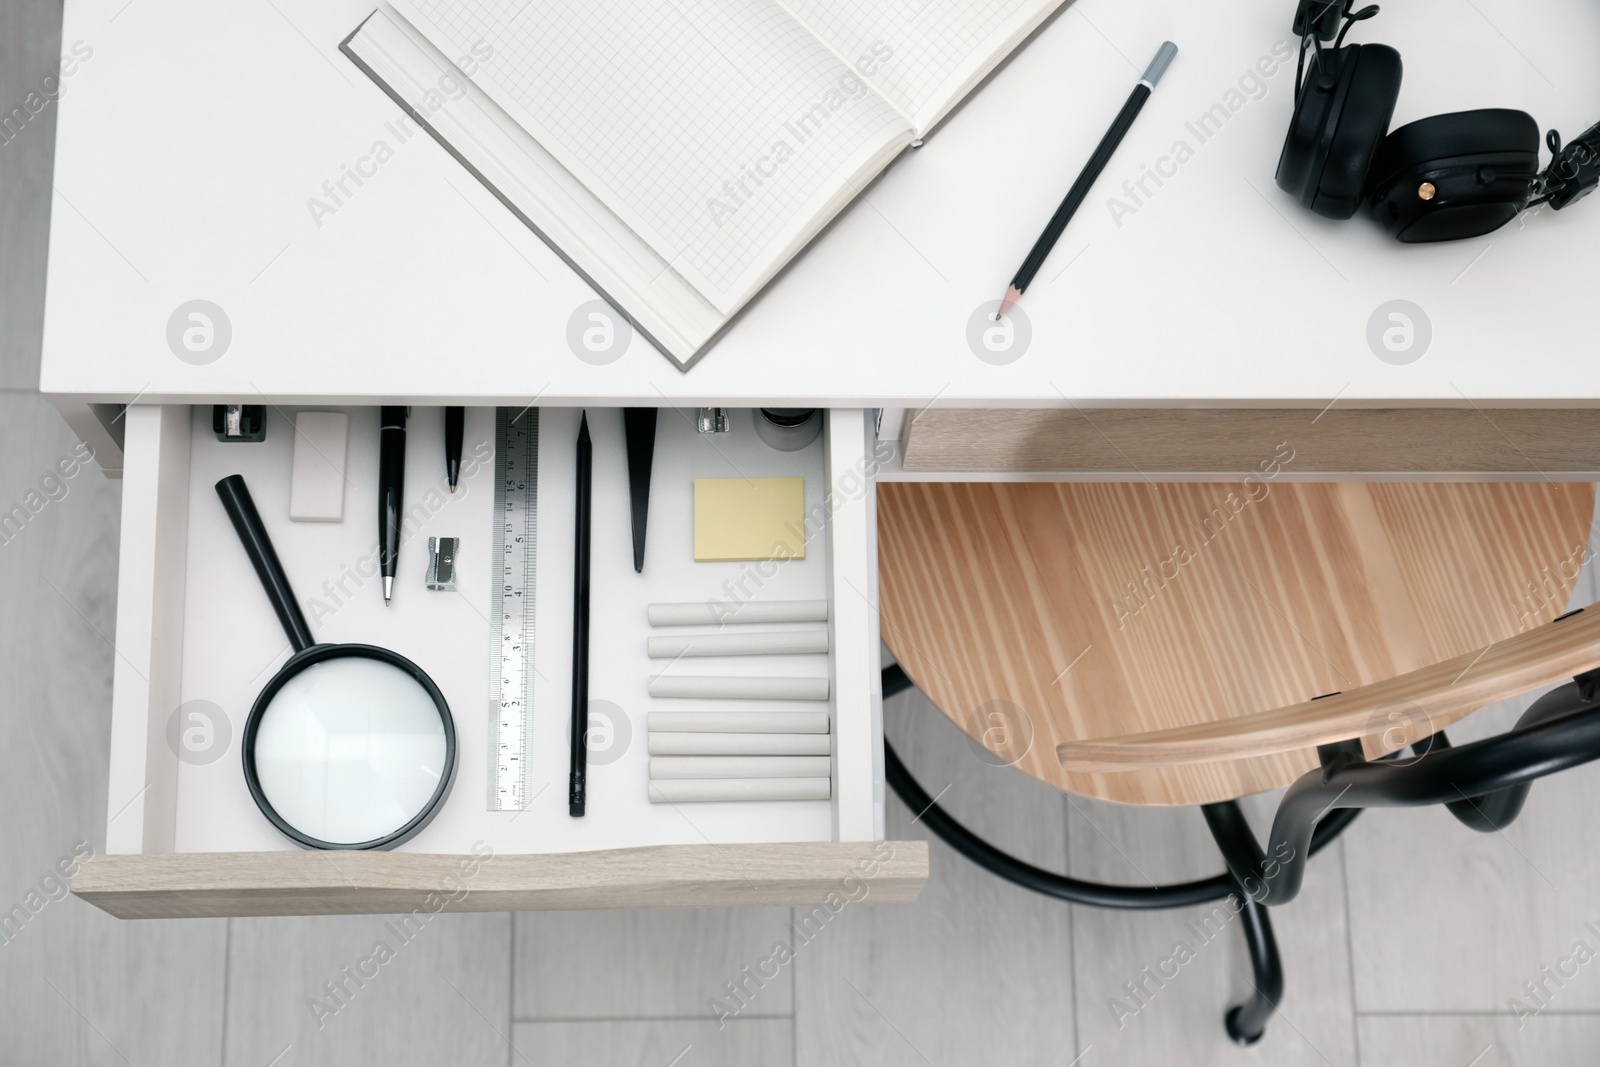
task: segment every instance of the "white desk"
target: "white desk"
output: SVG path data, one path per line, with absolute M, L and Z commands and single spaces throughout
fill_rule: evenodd
M 957 417 L 933 435 L 941 448 L 963 439 L 964 408 L 1124 409 L 1096 425 L 1114 467 L 1132 451 L 1152 471 L 1145 408 L 1215 419 L 1219 408 L 1283 409 L 1324 435 L 1344 409 L 1600 408 L 1584 255 L 1600 235 L 1600 207 L 1587 205 L 1472 244 L 1401 249 L 1365 220 L 1337 226 L 1299 212 L 1272 184 L 1292 83 L 1289 0 L 1238 0 L 1225 11 L 1186 0 L 1080 0 L 919 151 L 901 159 L 687 375 L 638 340 L 610 365 L 585 363 L 566 344 L 569 318 L 596 295 L 424 134 L 397 139 L 395 106 L 336 50 L 375 0 L 216 5 L 187 0 L 68 0 L 63 41 L 73 60 L 60 107 L 41 384 L 111 472 L 126 464 L 108 810 L 108 856 L 90 863 L 74 887 L 121 915 L 405 910 L 433 889 L 444 861 L 412 850 L 359 859 L 362 888 L 269 835 L 239 840 L 255 851 L 197 854 L 255 817 L 230 773 L 215 792 L 163 737 L 182 701 L 206 699 L 184 667 L 206 647 L 203 572 L 213 564 L 242 572 L 206 508 L 216 446 L 196 406 L 227 400 L 285 405 L 454 404 L 828 406 L 821 490 L 836 506 L 826 520 L 836 773 L 830 811 L 794 821 L 783 844 L 759 812 L 732 812 L 697 846 L 686 832 L 621 834 L 617 853 L 578 852 L 558 864 L 541 853 L 602 842 L 498 835 L 494 885 L 473 890 L 471 908 L 816 902 L 864 863 L 876 871 L 872 901 L 910 900 L 927 876 L 923 845 L 883 842 L 873 456 L 868 407 Z M 1570 134 L 1593 121 L 1600 11 L 1574 0 L 1519 7 L 1509 0 L 1408 0 L 1361 33 L 1400 44 L 1411 66 L 1397 119 L 1484 105 L 1524 107 Z M 968 342 L 968 325 L 1000 291 L 1160 40 L 1170 36 L 1184 51 L 1024 303 L 1033 338 L 1012 362 L 986 362 Z M 1373 311 L 1396 298 L 1421 306 L 1432 327 L 1431 348 L 1404 366 L 1378 358 L 1366 340 Z M 224 353 L 203 365 L 178 358 L 167 337 L 174 311 L 197 298 L 223 309 L 232 336 Z M 306 202 L 383 140 L 395 154 L 319 227 Z M 1253 469 L 1271 418 L 1186 469 Z M 370 611 L 363 639 L 412 648 L 418 637 L 401 613 Z M 1118 219 L 1105 200 L 1149 164 L 1171 172 Z M 461 853 L 471 833 L 445 817 L 427 847 Z M 460 714 L 470 721 L 484 697 L 463 681 Z M 269 465 L 258 472 L 262 498 L 285 491 Z M 240 666 L 260 649 L 234 641 L 219 647 Z M 1191 126 L 1215 108 L 1214 130 L 1202 139 Z M 1193 156 L 1163 165 L 1181 139 Z
M 1191 127 L 1288 35 L 1291 0 L 1236 0 L 1225 8 L 1176 0 L 1082 0 L 1066 11 L 919 151 L 903 157 L 687 375 L 638 338 L 616 363 L 593 367 L 568 351 L 566 322 L 594 293 L 424 134 L 400 144 L 386 127 L 398 110 L 336 48 L 375 0 L 219 5 L 190 0 L 67 0 L 64 41 L 94 50 L 67 79 L 59 120 L 41 386 L 81 430 L 90 403 L 263 397 L 282 402 L 540 399 L 541 404 L 751 402 L 869 406 L 1119 406 L 1533 404 L 1591 405 L 1600 394 L 1600 364 L 1587 355 L 1600 205 L 1539 214 L 1484 240 L 1430 247 L 1398 247 L 1366 218 L 1338 225 L 1300 211 L 1272 182 L 1292 97 L 1292 63 L 1278 69 L 1203 143 Z M 1600 8 L 1575 0 L 1405 0 L 1354 32 L 1401 48 L 1408 68 L 1395 122 L 1479 105 L 1521 107 L 1571 136 L 1593 121 L 1600 94 Z M 1178 41 L 1182 54 L 1023 303 L 1033 337 L 1021 359 L 997 367 L 975 357 L 965 335 L 973 310 L 996 297 L 1161 38 Z M 176 359 L 165 340 L 169 314 L 196 297 L 224 308 L 234 335 L 222 359 L 197 367 Z M 1365 338 L 1372 312 L 1394 298 L 1418 304 L 1431 322 L 1432 345 L 1421 360 L 1401 367 L 1376 359 Z M 396 155 L 319 229 L 306 201 L 383 138 Z M 1120 220 L 1106 202 L 1181 142 L 1194 154 Z

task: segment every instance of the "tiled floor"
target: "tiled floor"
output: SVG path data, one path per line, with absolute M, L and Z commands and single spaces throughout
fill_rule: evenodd
M 1371 813 L 1314 863 L 1303 896 L 1274 915 L 1289 977 L 1281 1014 L 1260 1047 L 1242 1052 L 1223 1038 L 1220 1013 L 1246 991 L 1249 971 L 1234 931 L 1204 941 L 1189 924 L 1204 912 L 1110 913 L 1067 907 L 1000 883 L 935 843 L 932 881 L 914 907 L 845 909 L 722 1024 L 713 1002 L 788 930 L 790 910 L 439 916 L 363 983 L 344 976 L 383 933 L 382 917 L 121 923 L 63 894 L 56 864 L 103 839 L 119 488 L 90 470 L 70 479 L 0 552 L 0 914 L 20 906 L 26 919 L 0 935 L 0 1063 L 117 1065 L 506 1064 L 568 1065 L 1007 1064 L 1070 1065 L 1233 1064 L 1458 1067 L 1591 1065 L 1600 1052 L 1600 862 L 1589 838 L 1600 802 L 1600 766 L 1569 773 L 1536 788 L 1521 820 L 1501 834 L 1473 835 L 1440 810 Z M 1075 800 L 975 758 L 956 730 L 913 693 L 887 708 L 888 732 L 925 785 L 972 826 L 1033 862 L 1080 876 L 1139 883 L 1214 874 L 1220 867 L 1194 812 L 1137 811 Z M 35 391 L 51 133 L 48 110 L 0 156 L 0 510 L 25 497 L 74 440 Z M 55 54 L 58 11 L 44 2 L 0 3 L 0 106 L 7 107 Z M 1123 987 L 1185 941 L 1195 957 L 1137 1006 Z M 1494 708 L 1456 732 L 1464 738 L 1506 725 L 1515 709 Z M 889 800 L 890 836 L 925 836 L 909 811 Z M 1597 600 L 1595 575 L 1587 574 L 1576 600 Z

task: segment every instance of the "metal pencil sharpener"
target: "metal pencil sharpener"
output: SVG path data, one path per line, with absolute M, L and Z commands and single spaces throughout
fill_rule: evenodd
M 426 585 L 429 590 L 438 591 L 453 591 L 456 587 L 456 558 L 459 547 L 459 538 L 451 537 L 430 537 L 428 541 L 429 560 L 426 575 Z

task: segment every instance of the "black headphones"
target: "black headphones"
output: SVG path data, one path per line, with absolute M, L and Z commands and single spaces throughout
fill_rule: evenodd
M 1352 0 L 1299 0 L 1292 31 L 1301 38 L 1294 113 L 1275 176 L 1278 185 L 1309 209 L 1330 219 L 1350 219 L 1364 201 L 1390 234 L 1402 242 L 1421 243 L 1476 237 L 1496 230 L 1528 208 L 1546 203 L 1558 211 L 1600 185 L 1600 122 L 1564 148 L 1555 130 L 1547 135 L 1553 162 L 1540 172 L 1538 123 L 1525 112 L 1508 109 L 1484 109 L 1431 116 L 1388 131 L 1403 77 L 1399 51 L 1384 44 L 1344 44 L 1344 38 L 1353 25 L 1380 12 L 1375 4 L 1352 12 Z

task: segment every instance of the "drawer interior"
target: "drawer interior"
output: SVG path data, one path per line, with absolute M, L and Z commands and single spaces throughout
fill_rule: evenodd
M 700 435 L 689 413 L 663 408 L 659 417 L 644 574 L 634 574 L 621 410 L 588 408 L 593 445 L 591 711 L 604 705 L 611 719 L 588 763 L 588 815 L 574 820 L 566 812 L 577 408 L 544 408 L 540 414 L 537 597 L 532 729 L 532 804 L 526 812 L 490 811 L 490 530 L 494 519 L 494 408 L 467 409 L 460 489 L 448 492 L 443 459 L 443 408 L 414 407 L 408 430 L 405 497 L 406 524 L 393 605 L 385 608 L 376 572 L 378 408 L 315 406 L 351 416 L 343 522 L 302 524 L 287 515 L 296 408 L 268 406 L 264 443 L 222 443 L 212 434 L 210 406 L 132 406 L 128 414 L 107 853 L 290 852 L 297 847 L 270 825 L 249 796 L 241 770 L 240 739 L 251 703 L 291 650 L 212 487 L 225 475 L 243 474 L 317 641 L 370 643 L 393 649 L 423 667 L 446 695 L 458 733 L 455 784 L 435 819 L 398 851 L 437 854 L 470 853 L 479 842 L 504 855 L 574 852 L 662 845 L 869 841 L 881 837 L 883 800 L 873 515 L 868 420 L 860 410 L 828 411 L 822 437 L 797 453 L 770 449 L 754 434 L 754 412 L 736 409 L 727 435 Z M 647 792 L 647 716 L 650 711 L 732 709 L 739 703 L 651 698 L 648 678 L 665 673 L 829 676 L 833 784 L 830 800 L 651 804 Z M 828 655 L 653 660 L 646 656 L 647 617 L 650 602 L 828 599 Z M 693 558 L 693 479 L 799 475 L 805 480 L 806 557 L 780 562 L 696 563 Z M 461 538 L 456 592 L 430 591 L 423 586 L 429 536 Z M 770 703 L 772 709 L 818 710 L 822 703 Z

